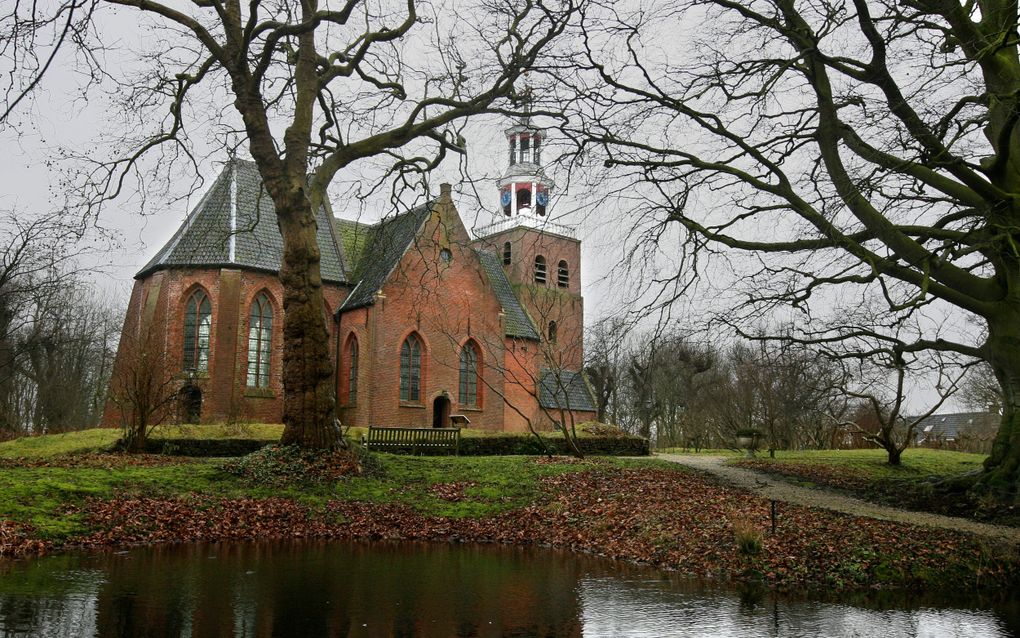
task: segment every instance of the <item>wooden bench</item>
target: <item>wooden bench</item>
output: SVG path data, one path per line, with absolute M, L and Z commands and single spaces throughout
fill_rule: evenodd
M 370 426 L 366 438 L 363 434 L 363 442 L 369 449 L 397 453 L 410 453 L 415 455 L 434 454 L 459 454 L 459 448 L 460 428 L 420 428 L 398 427 L 382 427 Z

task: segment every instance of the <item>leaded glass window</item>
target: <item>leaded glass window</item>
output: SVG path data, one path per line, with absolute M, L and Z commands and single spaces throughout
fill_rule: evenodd
M 459 405 L 464 406 L 478 406 L 478 354 L 472 342 L 468 342 L 463 347 L 460 354 L 459 383 Z
M 207 372 L 209 360 L 211 328 L 211 303 L 203 290 L 196 290 L 191 296 L 187 302 L 184 320 L 183 343 L 183 367 L 184 371 Z
M 415 402 L 420 401 L 421 353 L 422 347 L 419 338 L 412 334 L 406 338 L 401 348 L 400 359 L 400 401 Z
M 269 382 L 272 342 L 272 329 L 273 317 L 271 304 L 268 297 L 265 293 L 260 293 L 255 299 L 251 306 L 249 325 L 247 386 L 251 388 L 268 388 Z
M 359 348 L 357 338 L 352 335 L 349 340 L 348 351 L 348 404 L 354 404 L 356 400 L 358 381 L 358 368 Z

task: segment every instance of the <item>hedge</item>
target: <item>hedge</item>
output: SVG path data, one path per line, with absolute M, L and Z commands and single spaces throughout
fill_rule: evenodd
M 207 439 L 175 438 L 173 439 L 150 439 L 146 441 L 146 452 L 151 453 L 179 456 L 200 457 L 237 457 L 246 455 L 259 450 L 266 446 L 278 443 L 278 440 L 234 439 Z
M 149 439 L 145 450 L 150 453 L 194 457 L 233 457 L 242 456 L 279 442 L 274 440 L 232 439 Z M 459 444 L 459 453 L 463 456 L 518 455 L 538 455 L 546 453 L 541 443 L 531 434 L 470 437 L 461 437 Z M 587 437 L 579 439 L 581 450 L 588 455 L 625 456 L 644 456 L 650 454 L 648 440 L 638 437 L 626 436 L 622 437 Z M 551 437 L 543 436 L 542 440 L 551 454 L 562 455 L 569 454 L 566 442 L 562 437 Z
M 532 435 L 522 435 L 460 438 L 459 453 L 465 456 L 511 455 L 539 455 L 547 452 L 542 446 L 543 442 L 550 453 L 558 455 L 570 454 L 566 441 L 561 437 L 542 437 L 541 443 Z M 589 455 L 624 456 L 644 456 L 650 454 L 648 440 L 638 437 L 627 436 L 623 437 L 586 437 L 577 439 L 583 453 Z

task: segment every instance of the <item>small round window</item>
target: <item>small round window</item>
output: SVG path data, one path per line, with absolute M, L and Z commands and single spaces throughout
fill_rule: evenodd
M 440 251 L 440 257 L 444 263 L 450 263 L 453 257 L 452 252 L 448 249 L 445 248 Z

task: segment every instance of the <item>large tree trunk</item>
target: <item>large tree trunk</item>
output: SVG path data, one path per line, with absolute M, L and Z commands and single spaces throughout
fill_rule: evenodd
M 1007 317 L 995 318 L 989 321 L 989 336 L 984 346 L 986 357 L 991 365 L 1001 387 L 1003 412 L 1000 427 L 994 440 L 991 453 L 985 462 L 986 474 L 981 480 L 990 487 L 1015 491 L 1020 465 L 1020 324 L 1016 313 L 1008 313 Z
M 304 197 L 302 188 L 282 205 L 277 202 L 277 213 L 284 245 L 284 252 L 280 275 L 284 293 L 284 345 L 283 349 L 284 423 L 283 444 L 296 444 L 303 447 L 329 449 L 339 444 L 340 433 L 334 426 L 334 396 L 325 317 L 316 220 L 309 201 Z

